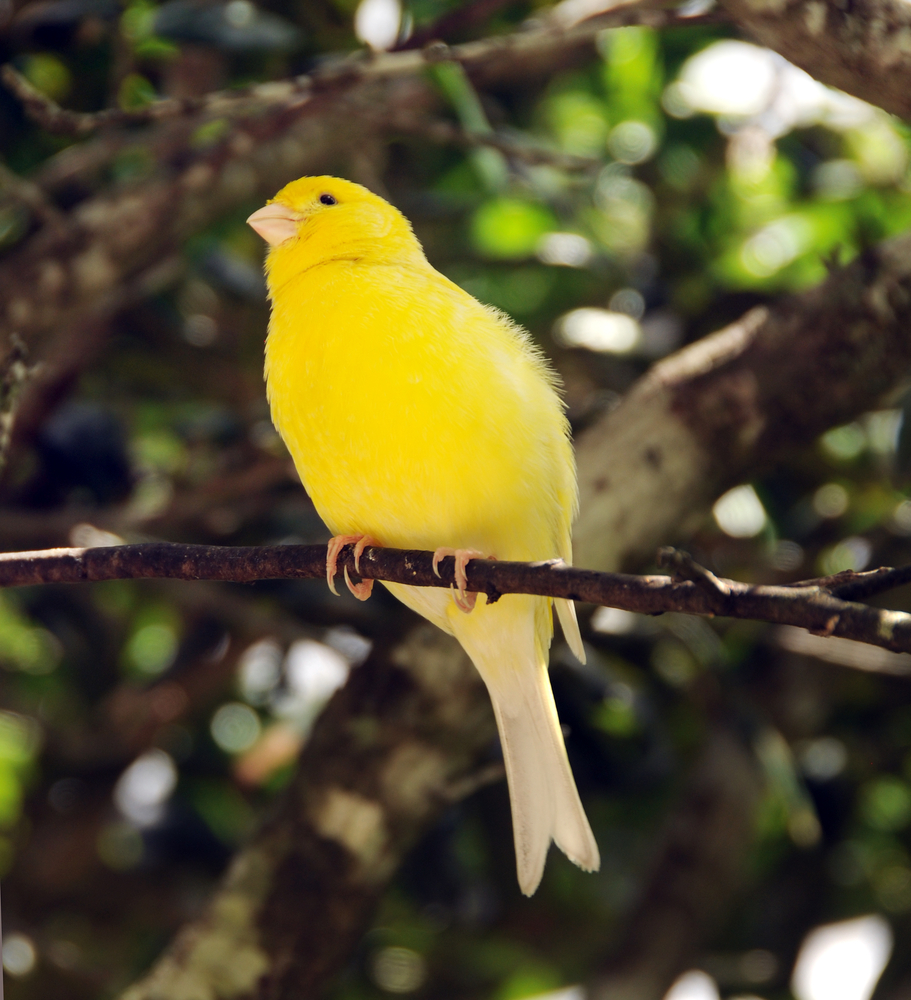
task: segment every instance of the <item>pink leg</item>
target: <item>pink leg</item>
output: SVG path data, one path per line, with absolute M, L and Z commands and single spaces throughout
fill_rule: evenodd
M 455 579 L 457 588 L 453 594 L 453 598 L 459 609 L 466 613 L 470 613 L 475 606 L 477 593 L 466 593 L 467 586 L 466 565 L 473 558 L 497 558 L 493 556 L 487 556 L 478 550 L 468 549 L 455 549 L 442 547 L 435 550 L 432 563 L 433 572 L 439 577 L 438 565 L 441 559 L 448 556 L 455 556 Z
M 378 541 L 367 535 L 340 535 L 332 538 L 328 544 L 327 561 L 327 584 L 334 595 L 339 596 L 334 584 L 334 579 L 337 573 L 337 563 L 339 554 L 345 545 L 355 543 L 354 555 L 355 567 L 359 572 L 359 561 L 365 547 L 381 545 Z M 371 595 L 374 580 L 363 580 L 357 584 L 353 584 L 348 577 L 347 569 L 343 570 L 346 584 L 353 595 L 360 600 L 366 600 Z

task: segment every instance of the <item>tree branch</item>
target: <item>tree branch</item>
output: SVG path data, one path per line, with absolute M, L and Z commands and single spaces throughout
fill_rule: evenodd
M 656 546 L 686 534 L 700 524 L 712 502 L 726 489 L 756 475 L 758 470 L 788 449 L 807 445 L 828 428 L 850 421 L 904 384 L 911 360 L 911 236 L 905 234 L 870 249 L 815 288 L 748 312 L 740 320 L 658 362 L 631 388 L 619 406 L 577 439 L 581 514 L 574 532 L 575 563 L 603 568 L 631 564 L 651 556 Z
M 642 24 L 660 28 L 680 23 L 716 23 L 720 18 L 717 13 L 689 16 L 640 1 L 615 5 L 600 4 L 586 10 L 584 17 L 561 16 L 542 20 L 530 31 L 472 42 L 450 48 L 441 42 L 434 42 L 418 52 L 412 47 L 376 55 L 364 50 L 330 61 L 310 73 L 288 80 L 268 82 L 241 89 L 214 92 L 200 97 L 162 99 L 136 109 L 107 108 L 91 114 L 64 109 L 37 89 L 9 63 L 0 68 L 0 77 L 33 120 L 48 132 L 81 137 L 106 127 L 147 123 L 205 113 L 227 116 L 247 115 L 257 107 L 270 113 L 279 108 L 292 108 L 306 102 L 315 94 L 337 96 L 365 82 L 415 76 L 427 63 L 447 59 L 460 62 L 471 75 L 501 75 L 505 67 L 493 64 L 521 56 L 531 60 L 550 59 L 561 49 L 577 51 L 590 48 L 597 34 L 605 28 Z
M 0 476 L 6 466 L 14 422 L 20 394 L 23 387 L 33 372 L 27 364 L 27 347 L 17 334 L 12 334 L 10 350 L 0 366 Z
M 839 3 L 834 0 L 720 0 L 720 5 L 736 24 L 760 43 L 773 49 L 820 81 L 840 89 L 906 119 L 911 119 L 911 6 L 903 0 L 853 0 L 849 3 Z
M 477 774 L 477 763 L 495 735 L 494 719 L 479 676 L 457 644 L 430 625 L 423 625 L 392 649 L 376 654 L 352 675 L 324 712 L 304 750 L 292 784 L 272 819 L 238 855 L 203 917 L 185 927 L 147 975 L 123 993 L 121 1000 L 161 1000 L 174 997 L 249 998 L 284 1000 L 318 996 L 329 977 L 347 960 L 387 883 L 420 833 L 473 784 L 465 778 Z
M 803 587 L 821 586 L 834 595 L 846 601 L 862 600 L 878 594 L 904 586 L 911 582 L 911 565 L 897 568 L 883 567 L 868 571 L 860 572 L 848 570 L 827 578 L 816 578 L 797 582 L 786 586 Z
M 911 614 L 870 607 L 835 597 L 829 586 L 848 586 L 842 575 L 803 586 L 757 586 L 719 578 L 689 561 L 685 563 L 693 579 L 678 580 L 664 575 L 637 576 L 572 568 L 559 561 L 527 563 L 473 559 L 467 566 L 468 590 L 486 594 L 490 603 L 509 593 L 535 594 L 593 603 L 651 615 L 672 611 L 699 615 L 744 618 L 803 627 L 822 635 L 849 638 L 899 652 L 911 652 Z M 271 579 L 324 578 L 326 571 L 326 547 L 293 545 L 238 547 L 146 543 L 131 545 L 0 554 L 0 586 L 147 578 L 249 582 Z M 432 552 L 366 547 L 356 570 L 352 546 L 346 546 L 338 562 L 353 580 L 365 578 L 423 587 L 450 587 L 454 585 L 454 558 L 441 560 L 437 577 L 432 568 Z M 880 583 L 896 570 L 878 570 Z M 910 569 L 902 568 L 896 579 L 905 580 Z

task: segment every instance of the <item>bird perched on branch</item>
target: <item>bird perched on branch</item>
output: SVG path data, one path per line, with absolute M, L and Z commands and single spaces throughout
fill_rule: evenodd
M 481 674 L 491 697 L 500 734 L 509 785 L 520 888 L 530 896 L 539 884 L 551 839 L 582 869 L 597 870 L 600 856 L 570 770 L 547 672 L 548 652 L 553 632 L 551 597 L 507 594 L 494 603 L 467 591 L 465 565 L 472 556 L 528 561 L 571 557 L 571 524 L 577 502 L 574 460 L 554 374 L 524 332 L 505 315 L 479 302 L 430 266 L 406 218 L 388 202 L 355 183 L 325 176 L 302 178 L 289 184 L 247 221 L 271 245 L 265 266 L 272 308 L 266 351 L 266 380 L 273 421 L 285 441 L 315 507 L 333 534 L 326 570 L 331 587 L 341 547 L 354 542 L 357 557 L 366 545 L 435 550 L 435 560 L 455 555 L 457 590 L 384 584 L 401 601 L 459 640 Z M 573 604 L 557 598 L 554 603 L 570 648 L 585 660 Z M 369 596 L 372 580 L 354 584 L 345 576 L 349 587 L 361 600 Z

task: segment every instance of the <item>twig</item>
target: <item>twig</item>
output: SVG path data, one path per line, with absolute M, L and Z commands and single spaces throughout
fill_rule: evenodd
M 802 627 L 821 635 L 849 638 L 899 652 L 911 652 L 911 613 L 880 609 L 840 599 L 827 590 L 822 581 L 805 587 L 750 585 L 730 580 L 718 580 L 719 587 L 658 575 L 636 576 L 571 568 L 558 561 L 523 563 L 474 559 L 467 564 L 468 590 L 486 594 L 491 603 L 508 593 L 537 594 L 599 604 L 652 615 L 672 611 L 690 614 L 744 618 Z M 160 578 L 246 582 L 273 579 L 321 578 L 325 575 L 326 547 L 293 545 L 246 547 L 146 543 L 111 547 L 58 549 L 0 554 L 0 586 L 85 582 L 133 578 Z M 352 579 L 369 578 L 416 586 L 447 587 L 454 585 L 454 559 L 450 556 L 440 562 L 440 578 L 433 573 L 431 552 L 367 547 L 360 560 L 360 574 L 355 570 L 351 546 L 345 548 L 339 561 Z
M 135 110 L 112 108 L 92 113 L 78 112 L 63 108 L 38 90 L 10 64 L 0 66 L 0 77 L 9 90 L 17 97 L 27 114 L 47 132 L 77 137 L 87 135 L 106 125 L 147 122 L 189 113 L 199 109 L 205 99 L 165 99 Z
M 234 90 L 214 92 L 197 98 L 165 98 L 136 109 L 109 108 L 93 113 L 76 112 L 62 107 L 42 93 L 8 63 L 0 69 L 0 78 L 20 101 L 28 115 L 48 132 L 81 137 L 108 126 L 147 123 L 207 112 L 223 117 L 249 114 L 257 108 L 294 108 L 317 94 L 340 94 L 362 82 L 411 76 L 422 71 L 429 62 L 439 61 L 441 45 L 432 45 L 422 51 L 404 50 L 375 55 L 362 51 L 327 63 L 309 74 Z M 673 10 L 657 9 L 640 0 L 616 9 L 608 9 L 577 24 L 545 19 L 528 31 L 467 43 L 446 50 L 446 58 L 460 63 L 470 75 L 473 69 L 483 73 L 489 63 L 506 51 L 533 56 L 559 39 L 570 45 L 589 46 L 603 28 L 642 24 L 659 27 L 681 24 L 716 23 L 721 16 L 715 12 L 689 18 Z
M 863 572 L 848 570 L 827 578 L 818 578 L 796 582 L 786 586 L 799 587 L 822 587 L 841 599 L 850 601 L 861 600 L 911 583 L 911 565 L 896 568 L 883 567 Z
M 13 427 L 19 399 L 23 386 L 35 371 L 26 364 L 27 350 L 26 343 L 14 332 L 10 338 L 10 349 L 0 366 L 0 474 L 4 469 L 7 462 Z
M 44 192 L 39 186 L 15 173 L 4 164 L 0 162 L 0 190 L 5 191 L 28 208 L 46 224 L 59 223 L 65 215 L 49 201 Z
M 704 588 L 709 593 L 723 598 L 731 594 L 726 582 L 720 579 L 709 570 L 696 562 L 689 553 L 670 547 L 664 547 L 658 550 L 657 559 L 657 565 L 662 568 L 674 569 L 676 578 L 691 581 Z
M 523 137 L 493 131 L 482 134 L 471 132 L 445 120 L 410 115 L 407 109 L 403 109 L 403 113 L 390 120 L 389 124 L 400 130 L 419 135 L 441 145 L 451 145 L 469 148 L 484 146 L 496 149 L 509 159 L 532 165 L 546 164 L 567 171 L 592 172 L 604 167 L 604 160 L 565 153 L 529 142 Z

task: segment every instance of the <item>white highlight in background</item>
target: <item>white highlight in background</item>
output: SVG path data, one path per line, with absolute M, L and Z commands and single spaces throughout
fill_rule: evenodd
M 14 933 L 7 936 L 3 944 L 3 969 L 11 975 L 18 978 L 28 975 L 35 967 L 37 955 L 33 942 L 26 935 L 19 933 Z
M 893 945 L 893 934 L 889 925 L 879 914 L 819 927 L 808 934 L 803 943 L 797 959 L 791 985 L 792 990 L 798 1000 L 869 1000 L 890 957 Z
M 589 264 L 593 256 L 593 250 L 590 241 L 578 234 L 565 232 L 552 232 L 544 235 L 539 242 L 536 252 L 539 260 L 546 264 L 582 268 Z
M 697 970 L 692 970 L 680 976 L 666 995 L 664 1000 L 720 1000 L 720 996 L 714 979 L 704 972 Z
M 348 659 L 338 651 L 323 643 L 304 638 L 293 643 L 287 652 L 284 670 L 287 686 L 277 692 L 272 705 L 274 713 L 279 717 L 293 721 L 305 728 L 309 725 L 336 690 L 344 685 L 349 674 L 350 666 Z
M 356 11 L 354 21 L 354 30 L 358 39 L 377 51 L 384 51 L 393 47 L 398 40 L 401 22 L 402 10 L 399 0 L 362 0 Z
M 639 323 L 629 315 L 597 308 L 586 307 L 573 310 L 558 320 L 556 333 L 564 346 L 585 348 L 593 351 L 623 354 L 631 352 L 641 341 L 641 329 Z
M 580 985 L 575 985 L 527 998 L 530 1000 L 585 1000 L 586 996 L 586 991 Z
M 598 607 L 592 616 L 590 623 L 592 629 L 603 634 L 624 635 L 636 631 L 640 621 L 640 616 L 635 613 L 622 609 L 610 607 Z
M 284 653 L 281 647 L 274 639 L 266 638 L 251 645 L 241 655 L 238 666 L 238 680 L 241 693 L 250 704 L 258 706 L 266 704 L 271 693 L 281 680 L 281 667 Z
M 214 741 L 225 753 L 241 753 L 253 746 L 259 738 L 262 730 L 260 718 L 252 708 L 239 702 L 233 702 L 221 706 L 214 714 L 210 724 L 210 731 Z
M 713 514 L 720 528 L 731 537 L 740 538 L 754 537 L 762 531 L 767 521 L 766 513 L 760 499 L 751 485 L 745 484 L 730 490 L 717 500 L 713 508 Z
M 135 826 L 142 827 L 153 825 L 163 817 L 165 805 L 177 785 L 177 769 L 171 757 L 163 751 L 155 749 L 141 755 L 125 770 L 116 783 L 113 795 L 115 804 L 123 816 Z
M 684 65 L 679 78 L 680 94 L 691 109 L 720 114 L 744 116 L 756 115 L 766 109 L 772 99 L 777 76 L 775 63 L 771 51 L 743 42 L 726 39 L 709 46 L 688 60 Z
M 678 118 L 697 111 L 746 119 L 760 116 L 764 130 L 773 137 L 785 134 L 795 127 L 823 123 L 836 130 L 846 130 L 870 122 L 876 114 L 875 108 L 864 102 L 823 85 L 770 50 L 736 40 L 723 40 L 708 46 L 685 62 L 678 78 L 667 87 L 663 99 L 666 110 Z

